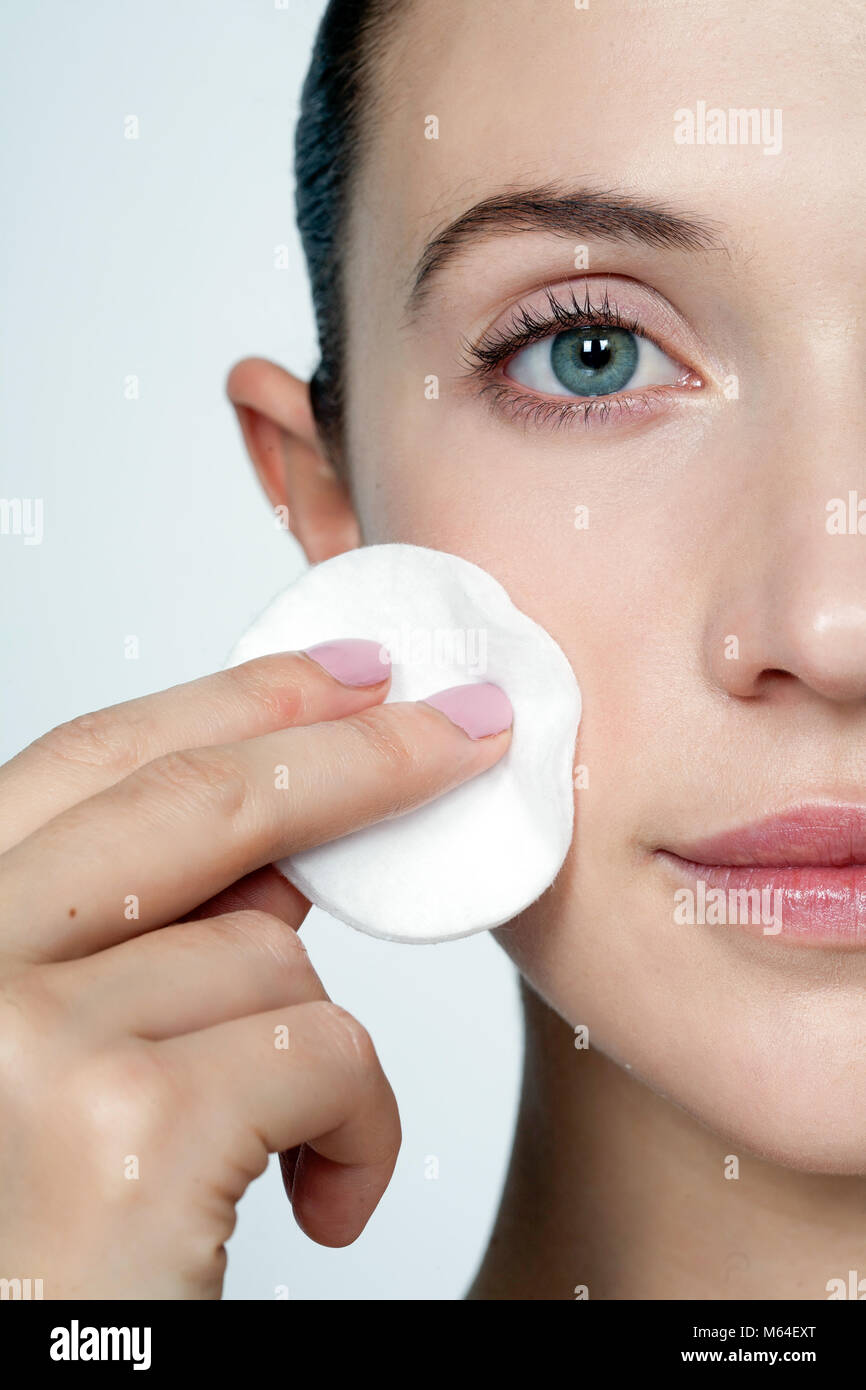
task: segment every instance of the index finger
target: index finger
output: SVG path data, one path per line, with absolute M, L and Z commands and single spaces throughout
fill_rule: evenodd
M 512 710 L 504 691 L 491 684 L 459 687 L 461 714 L 455 713 L 454 691 L 440 692 L 419 702 L 378 705 L 345 718 L 264 735 L 232 746 L 166 755 L 58 817 L 0 857 L 0 896 L 7 902 L 5 932 L 10 948 L 33 959 L 61 959 L 85 955 L 169 922 L 256 868 L 418 807 L 489 769 L 505 753 L 510 741 Z M 124 910 L 131 896 L 135 912 Z
M 286 727 L 306 725 L 355 713 L 383 699 L 390 683 L 390 667 L 383 648 L 375 641 L 349 639 L 321 644 L 304 652 L 272 654 L 153 694 L 90 713 L 63 724 L 39 738 L 0 769 L 0 853 L 56 815 L 115 784 L 158 756 L 190 747 L 208 747 L 266 734 Z

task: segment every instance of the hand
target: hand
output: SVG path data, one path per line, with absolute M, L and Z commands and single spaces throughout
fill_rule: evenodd
M 511 730 L 474 739 L 429 704 L 382 704 L 390 679 L 350 687 L 304 653 L 263 659 L 62 725 L 24 750 L 0 774 L 0 1277 L 42 1279 L 45 1298 L 218 1298 L 237 1201 L 278 1151 L 296 1219 L 311 1238 L 330 1247 L 348 1244 L 362 1231 L 390 1179 L 401 1140 L 397 1105 L 368 1033 L 351 1015 L 331 1002 L 296 933 L 310 905 L 271 865 L 279 858 L 413 808 L 490 767 L 507 748 Z

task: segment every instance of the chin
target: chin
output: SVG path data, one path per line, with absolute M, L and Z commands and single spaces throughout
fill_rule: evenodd
M 861 979 L 862 953 L 817 952 L 771 946 L 757 965 L 749 952 L 762 947 L 745 941 L 742 959 L 715 939 L 693 938 L 689 954 L 652 950 L 664 931 L 663 921 L 652 931 L 653 903 L 644 900 L 642 917 L 635 909 L 612 918 L 600 902 L 576 922 L 559 903 L 554 912 L 542 909 L 543 900 L 495 935 L 527 983 L 571 1029 L 586 1024 L 591 1046 L 681 1113 L 675 1124 L 690 1116 L 705 1131 L 701 1146 L 718 1142 L 720 1168 L 726 1154 L 757 1158 L 801 1173 L 866 1176 L 866 1016 Z M 630 937 L 626 928 L 637 923 L 646 929 Z
M 830 1038 L 809 1037 L 804 1029 L 783 1056 L 759 1056 L 746 1049 L 733 1048 L 727 1052 L 724 1081 L 710 1068 L 704 1076 L 691 1060 L 687 1094 L 671 1096 L 699 1121 L 741 1152 L 801 1173 L 856 1176 L 866 1175 L 866 1106 L 863 1101 L 866 1078 L 866 1062 L 851 1063 L 857 1052 L 842 1032 Z M 798 1022 L 791 1019 L 791 1034 L 796 1035 Z

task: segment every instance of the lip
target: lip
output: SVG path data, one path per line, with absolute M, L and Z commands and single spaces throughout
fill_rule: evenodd
M 654 854 L 681 880 L 693 883 L 695 922 L 722 930 L 728 924 L 767 939 L 809 946 L 866 947 L 866 805 L 822 802 L 803 805 L 712 837 L 658 848 Z M 681 918 L 689 909 L 689 899 L 679 898 Z

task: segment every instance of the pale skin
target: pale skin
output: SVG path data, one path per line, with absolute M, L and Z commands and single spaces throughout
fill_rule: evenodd
M 308 655 L 286 653 L 61 725 L 1 769 L 0 891 L 4 909 L 0 962 L 0 1106 L 5 1144 L 0 1169 L 0 1221 L 5 1277 L 40 1277 L 46 1298 L 219 1298 L 236 1203 L 274 1151 L 282 1153 L 284 1181 L 299 1225 L 319 1243 L 338 1247 L 357 1238 L 390 1179 L 401 1139 L 397 1105 L 363 1024 L 329 999 L 297 934 L 310 905 L 270 864 L 275 859 L 417 806 L 491 766 L 507 749 L 511 731 L 474 739 L 428 704 L 383 704 L 391 677 L 361 689 L 341 684 Z M 277 787 L 275 767 L 289 772 Z
M 554 888 L 496 937 L 523 974 L 528 1056 L 513 1161 L 493 1239 L 469 1296 L 493 1299 L 570 1299 L 581 1285 L 595 1298 L 826 1298 L 825 1281 L 863 1266 L 866 1213 L 866 962 L 863 951 L 808 951 L 705 928 L 672 930 L 670 889 L 651 853 L 668 839 L 764 815 L 797 794 L 863 800 L 866 699 L 866 569 L 860 537 L 827 537 L 824 504 L 863 483 L 863 50 L 858 6 L 782 3 L 590 5 L 445 0 L 412 8 L 385 57 L 384 106 L 347 239 L 347 457 L 335 472 L 313 423 L 307 384 L 276 364 L 251 358 L 233 368 L 227 389 L 270 504 L 288 506 L 294 532 L 313 563 L 362 542 L 407 541 L 455 552 L 485 567 L 558 641 L 578 672 L 586 705 L 576 755 L 591 777 L 577 796 L 576 840 Z M 398 1140 L 394 1103 L 361 1025 L 335 1021 L 307 964 L 276 972 L 301 996 L 275 1000 L 253 925 L 285 952 L 306 905 L 267 898 L 268 919 L 240 929 L 225 987 L 235 989 L 239 951 L 251 992 L 217 1017 L 189 1017 L 205 969 L 221 1002 L 221 947 L 236 927 L 195 923 L 188 999 L 148 992 L 145 953 L 170 950 L 171 924 L 215 892 L 211 828 L 176 873 L 136 818 L 112 815 L 121 853 L 149 854 L 157 918 L 134 929 L 88 901 L 75 872 L 75 837 L 95 834 L 108 797 L 144 799 L 156 835 L 167 778 L 151 771 L 171 749 L 232 744 L 231 764 L 283 727 L 276 693 L 268 728 L 230 712 L 203 737 L 204 698 L 194 718 L 151 705 L 149 741 L 111 714 L 108 770 L 97 752 L 70 758 L 56 739 L 5 769 L 16 894 L 5 978 L 32 1062 L 27 1085 L 5 1083 L 34 1162 L 3 1173 L 4 1221 L 27 1268 L 44 1255 L 72 1282 L 68 1227 L 47 1217 L 55 1198 L 99 1233 L 74 1292 L 100 1294 L 118 1275 L 120 1227 L 147 1252 L 132 1295 L 216 1296 L 236 1199 L 272 1149 L 339 1135 L 316 1192 L 293 1194 L 303 1229 L 333 1244 L 356 1236 L 388 1180 Z M 462 370 L 459 350 L 549 283 L 628 302 L 669 356 L 698 380 L 666 387 L 666 409 L 595 425 L 538 426 L 494 415 Z M 421 314 L 405 312 L 414 268 L 428 239 L 478 201 L 506 190 L 554 185 L 618 191 L 712 222 L 720 243 L 689 249 L 534 228 L 479 240 L 440 270 Z M 165 1223 L 135 1207 L 115 1176 L 101 1181 L 104 1137 L 127 1101 L 127 1066 L 142 1067 L 145 1104 L 129 1118 L 155 1163 L 166 1132 L 182 1182 L 159 1190 L 187 1244 L 164 1248 Z M 306 1113 L 302 1077 L 295 1104 L 272 1110 L 262 1030 L 294 1008 L 327 1020 L 308 1046 L 328 1115 Z M 783 149 L 676 145 L 672 113 L 697 101 L 783 111 Z M 434 712 L 413 710 L 426 796 L 498 755 L 508 735 L 473 744 Z M 222 1027 L 238 1072 L 229 1139 L 220 1158 L 198 1146 L 208 1118 L 179 1122 L 192 1091 L 208 1107 Z M 313 802 L 271 824 L 257 801 L 255 847 L 245 839 L 236 879 L 290 849 L 317 813 Z M 67 1095 L 95 1155 L 92 1170 L 58 1173 L 46 1155 L 69 1136 L 69 1115 L 52 1138 L 50 1099 Z M 59 855 L 55 911 L 38 924 L 61 964 L 37 960 L 43 938 L 26 915 L 48 875 L 33 845 Z M 109 1017 L 98 975 L 110 967 L 130 983 L 129 1018 Z M 327 704 L 324 727 L 334 735 L 377 700 L 354 692 L 362 707 Z M 383 776 L 363 815 L 390 814 Z M 189 1200 L 206 1161 L 214 1202 Z M 203 766 L 181 762 L 193 798 Z M 327 754 L 312 744 L 298 749 L 306 767 Z M 587 1025 L 592 1046 L 574 1049 L 574 1026 Z M 439 140 L 423 138 L 428 114 L 439 116 Z M 739 1179 L 724 1178 L 728 1155 L 740 1158 Z M 253 1116 L 245 1063 L 260 1087 Z M 589 527 L 575 530 L 575 507 L 588 508 Z M 424 396 L 431 373 L 441 382 L 438 400 Z M 575 245 L 588 248 L 588 267 L 575 268 Z
M 576 752 L 590 783 L 576 794 L 577 834 L 563 873 L 535 906 L 495 935 L 523 974 L 528 1056 L 514 1158 L 493 1240 L 470 1294 L 479 1298 L 570 1298 L 584 1284 L 592 1298 L 826 1298 L 826 1282 L 863 1266 L 866 1213 L 866 962 L 863 951 L 809 951 L 708 928 L 671 928 L 671 889 L 650 852 L 675 836 L 710 834 L 812 796 L 863 802 L 866 719 L 866 563 L 862 537 L 827 535 L 826 501 L 866 489 L 863 471 L 863 22 L 857 5 L 792 3 L 570 5 L 447 1 L 413 8 L 384 57 L 383 104 L 347 243 L 347 497 L 318 459 L 305 382 L 259 359 L 238 365 L 229 383 L 234 402 L 250 412 L 247 439 L 272 503 L 288 503 L 300 538 L 319 557 L 353 540 L 418 542 L 458 553 L 487 568 L 558 641 L 577 670 L 586 705 Z M 666 413 L 555 429 L 494 415 L 462 372 L 460 350 L 549 283 L 616 300 L 650 322 L 665 353 L 699 375 L 701 389 L 681 389 Z M 691 250 L 526 228 L 465 245 L 434 281 L 418 316 L 405 309 L 415 269 L 427 241 L 485 197 L 547 185 L 625 193 L 713 223 L 720 245 Z M 782 149 L 675 144 L 674 111 L 705 103 L 782 110 Z M 589 1027 L 590 1049 L 574 1049 L 574 1025 Z M 573 527 L 576 505 L 588 507 L 588 528 Z M 725 1178 L 727 1156 L 739 1157 L 739 1179 Z M 439 140 L 424 137 L 430 114 L 439 117 Z M 588 250 L 588 271 L 574 270 L 578 246 Z M 439 399 L 424 396 L 430 374 L 439 377 Z M 728 636 L 738 637 L 738 659 L 725 655 Z

